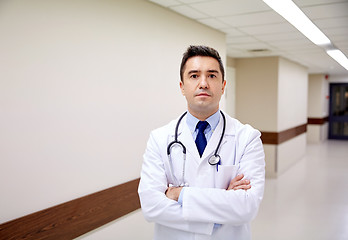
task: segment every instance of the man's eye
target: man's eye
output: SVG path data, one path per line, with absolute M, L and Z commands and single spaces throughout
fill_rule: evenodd
M 216 78 L 216 75 L 212 74 L 208 76 L 211 78 Z
M 198 75 L 194 74 L 189 77 L 191 78 L 195 78 L 193 79 L 198 78 Z

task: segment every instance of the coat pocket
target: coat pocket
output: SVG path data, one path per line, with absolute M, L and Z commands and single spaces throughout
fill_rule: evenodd
M 238 167 L 239 169 L 239 164 L 237 165 L 232 165 L 228 166 L 224 165 L 218 167 L 218 170 L 215 175 L 215 188 L 226 189 L 228 188 L 230 181 L 237 175 Z

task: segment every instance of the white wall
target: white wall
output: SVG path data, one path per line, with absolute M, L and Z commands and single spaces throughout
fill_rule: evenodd
M 348 74 L 346 75 L 337 75 L 329 76 L 329 82 L 333 83 L 337 82 L 336 83 L 340 82 L 344 83 L 348 82 Z
M 329 92 L 329 81 L 326 79 L 324 74 L 310 74 L 308 84 L 308 118 L 326 118 L 329 114 L 329 98 L 328 100 Z M 307 127 L 307 142 L 316 143 L 323 141 L 327 139 L 328 131 L 328 125 L 327 123 L 320 125 L 309 124 Z
M 63 202 L 119 184 L 139 177 L 143 153 L 150 130 L 163 125 L 186 109 L 186 103 L 179 90 L 179 66 L 182 54 L 189 44 L 205 44 L 216 48 L 225 60 L 225 37 L 223 33 L 216 31 L 149 2 L 138 0 L 121 0 L 115 1 L 101 0 L 78 1 L 58 0 L 49 1 L 41 0 L 17 1 L 0 2 L 0 157 L 1 161 L 0 174 L 0 222 L 4 222 Z M 123 231 L 134 231 L 134 227 L 130 226 Z
M 278 132 L 299 126 L 307 123 L 308 77 L 307 68 L 289 60 L 283 58 L 279 58 L 278 99 Z M 280 175 L 292 166 L 293 164 L 302 159 L 305 154 L 306 148 L 306 133 L 304 133 L 278 145 L 277 154 L 277 174 Z
M 306 142 L 307 138 L 307 134 L 303 133 L 293 138 L 278 145 L 277 150 L 277 171 L 276 173 L 278 177 L 280 175 L 286 171 L 305 156 L 306 148 L 307 144 Z
M 278 87 L 278 99 L 277 103 L 278 122 L 277 130 L 281 131 L 301 125 L 307 123 L 307 110 L 308 78 L 307 69 L 304 67 L 296 63 L 283 58 L 279 58 Z
M 319 125 L 311 124 L 307 125 L 307 142 L 312 143 L 318 143 L 324 141 L 328 139 L 328 130 L 329 124 L 327 123 L 323 123 L 325 124 Z

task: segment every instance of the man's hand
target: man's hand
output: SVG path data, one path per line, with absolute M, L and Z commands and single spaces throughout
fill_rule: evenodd
M 227 189 L 228 190 L 236 190 L 240 189 L 247 190 L 251 188 L 250 181 L 246 179 L 243 179 L 244 175 L 245 174 L 239 174 L 241 175 L 237 175 L 234 179 L 232 179 Z
M 250 181 L 246 179 L 243 179 L 245 175 L 241 174 L 239 175 L 238 175 L 233 179 L 231 180 L 227 190 L 236 190 L 240 189 L 247 190 L 251 188 Z M 182 187 L 168 187 L 165 193 L 168 198 L 173 200 L 178 201 L 178 200 Z
M 178 200 L 182 187 L 168 187 L 168 188 L 165 193 L 167 197 L 173 200 L 178 201 Z

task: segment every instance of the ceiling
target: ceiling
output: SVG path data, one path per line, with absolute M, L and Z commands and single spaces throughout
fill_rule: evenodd
M 348 71 L 342 67 L 326 53 L 324 49 L 314 44 L 303 35 L 294 27 L 261 0 L 149 0 L 213 28 L 226 33 L 227 55 L 233 58 L 239 58 L 265 56 L 282 56 L 308 67 L 309 73 L 323 73 L 331 75 L 348 75 Z M 295 3 L 330 40 L 339 49 L 348 57 L 348 0 L 293 0 Z

